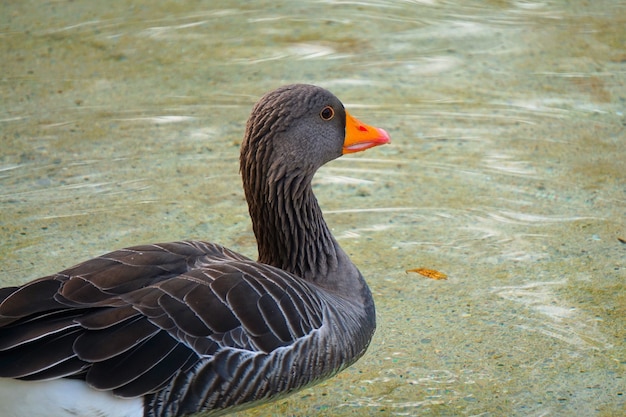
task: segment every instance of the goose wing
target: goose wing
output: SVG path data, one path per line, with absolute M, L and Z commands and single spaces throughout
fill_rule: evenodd
M 134 397 L 156 392 L 171 383 L 176 376 L 187 372 L 202 362 L 204 369 L 210 361 L 215 372 L 232 373 L 228 363 L 217 363 L 219 358 L 270 352 L 277 348 L 290 345 L 322 326 L 323 307 L 311 287 L 282 270 L 258 263 L 220 246 L 203 242 L 186 241 L 127 248 L 98 257 L 54 275 L 44 277 L 20 287 L 3 288 L 0 292 L 0 377 L 40 380 L 66 377 L 83 379 L 95 389 L 110 390 L 121 397 Z

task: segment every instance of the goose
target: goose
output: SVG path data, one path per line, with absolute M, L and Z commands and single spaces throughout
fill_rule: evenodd
M 111 252 L 20 286 L 0 288 L 0 417 L 181 417 L 202 411 L 211 416 L 255 406 L 315 384 L 347 368 L 365 353 L 375 331 L 375 306 L 370 289 L 359 271 L 332 235 L 312 190 L 311 181 L 320 166 L 338 157 L 391 142 L 387 131 L 362 123 L 347 112 L 338 98 L 323 88 L 305 84 L 291 84 L 265 94 L 252 109 L 241 146 L 240 170 L 259 255 L 256 261 L 217 244 L 193 240 L 135 246 Z

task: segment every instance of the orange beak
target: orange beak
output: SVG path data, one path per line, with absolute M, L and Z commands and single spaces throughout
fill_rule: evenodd
M 346 129 L 345 138 L 343 146 L 343 154 L 353 153 L 365 150 L 369 148 L 388 143 L 390 143 L 390 135 L 383 129 L 374 127 L 364 124 L 352 116 L 346 111 Z

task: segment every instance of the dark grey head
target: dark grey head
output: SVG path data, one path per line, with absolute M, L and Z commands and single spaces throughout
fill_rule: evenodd
M 281 87 L 263 96 L 254 107 L 247 123 L 246 132 L 241 149 L 241 168 L 243 176 L 253 168 L 255 174 L 263 174 L 269 176 L 283 175 L 287 173 L 310 178 L 320 166 L 342 155 L 342 149 L 345 137 L 346 115 L 343 104 L 330 92 L 317 86 L 302 84 L 294 84 Z

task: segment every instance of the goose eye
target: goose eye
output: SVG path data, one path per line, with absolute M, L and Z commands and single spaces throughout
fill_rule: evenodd
M 325 106 L 320 113 L 320 116 L 322 119 L 327 121 L 332 119 L 334 116 L 334 109 L 330 106 Z

